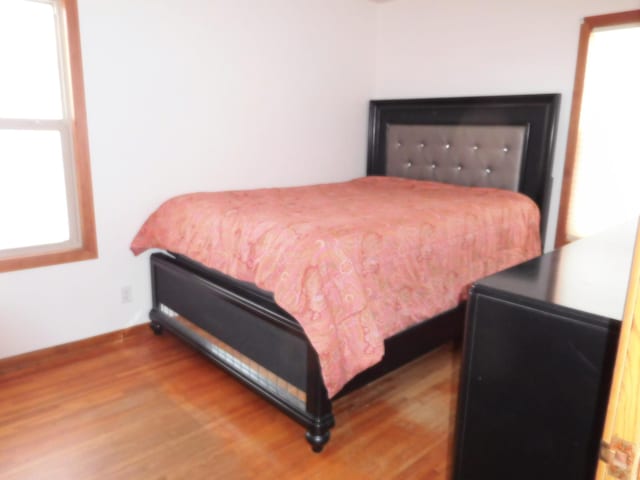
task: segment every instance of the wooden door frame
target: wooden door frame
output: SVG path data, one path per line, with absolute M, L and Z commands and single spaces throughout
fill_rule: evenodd
M 601 459 L 598 463 L 595 480 L 622 479 L 635 480 L 638 476 L 638 468 L 640 448 L 640 223 L 637 232 L 630 277 L 614 372 L 602 440 L 605 448 L 601 450 L 601 456 L 607 457 L 607 464 Z M 626 463 L 630 464 L 626 475 L 616 475 L 616 464 L 624 466 L 620 470 L 626 469 Z

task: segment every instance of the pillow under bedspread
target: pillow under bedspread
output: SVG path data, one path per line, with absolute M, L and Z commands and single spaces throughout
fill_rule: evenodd
M 452 308 L 466 297 L 469 285 L 476 280 L 540 254 L 539 213 L 536 204 L 524 195 L 504 190 L 458 186 L 390 177 L 365 177 L 342 183 L 297 187 L 181 195 L 165 202 L 150 216 L 132 242 L 131 249 L 136 255 L 149 248 L 159 248 L 185 255 L 205 265 L 274 293 L 274 299 L 300 323 L 318 354 L 325 383 L 330 396 L 334 396 L 349 379 L 381 359 L 384 352 L 384 339 L 420 321 Z

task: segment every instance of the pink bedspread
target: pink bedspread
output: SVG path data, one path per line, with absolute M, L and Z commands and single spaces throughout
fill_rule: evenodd
M 384 353 L 384 339 L 424 319 L 454 307 L 466 296 L 469 285 L 477 279 L 540 254 L 539 213 L 535 203 L 526 196 L 502 190 L 463 187 L 390 177 L 366 177 L 347 182 L 303 187 L 210 193 L 194 193 L 173 198 L 162 205 L 148 219 L 132 242 L 131 249 L 136 255 L 149 248 L 166 249 L 189 257 L 205 265 L 274 293 L 275 301 L 299 321 L 318 354 L 328 394 L 332 397 L 354 375 L 379 361 Z

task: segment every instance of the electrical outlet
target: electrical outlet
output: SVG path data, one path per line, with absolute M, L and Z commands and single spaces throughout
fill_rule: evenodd
M 123 286 L 121 289 L 121 303 L 126 304 L 126 303 L 130 303 L 132 300 L 132 287 L 130 286 Z

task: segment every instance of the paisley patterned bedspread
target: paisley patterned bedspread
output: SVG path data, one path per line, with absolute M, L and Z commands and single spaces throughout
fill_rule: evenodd
M 149 248 L 166 249 L 189 257 L 205 265 L 274 293 L 275 301 L 299 321 L 319 356 L 324 380 L 330 396 L 336 394 L 345 383 L 359 372 L 378 362 L 384 354 L 384 339 L 422 320 L 454 307 L 466 297 L 469 285 L 477 279 L 540 254 L 539 213 L 536 204 L 524 195 L 503 190 L 458 186 L 390 177 L 365 177 L 342 183 L 243 191 L 187 194 L 167 201 L 150 216 L 132 242 L 131 249 L 136 255 Z

